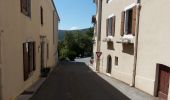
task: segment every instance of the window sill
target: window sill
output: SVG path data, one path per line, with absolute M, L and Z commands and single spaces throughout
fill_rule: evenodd
M 113 0 L 110 0 L 106 3 L 108 4 Z
M 115 65 L 115 68 L 118 68 L 118 65 Z
M 92 43 L 95 44 L 96 42 L 96 40 L 93 36 Z
M 116 49 L 109 49 L 107 48 L 108 51 L 114 51 Z
M 104 41 L 102 42 L 113 42 L 114 41 L 114 37 L 112 36 L 108 36 L 102 40 Z
M 131 34 L 127 35 L 124 35 L 121 39 L 116 42 L 119 43 L 126 43 L 126 44 L 130 43 L 134 43 L 134 36 Z

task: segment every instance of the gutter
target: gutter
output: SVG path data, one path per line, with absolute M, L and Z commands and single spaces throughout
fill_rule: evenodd
M 102 16 L 102 0 L 100 0 L 99 3 L 100 3 L 99 6 L 99 12 L 98 19 L 99 23 L 98 30 L 98 41 L 101 41 L 101 30 Z M 99 46 L 98 50 L 99 49 L 98 51 L 100 51 L 100 45 Z
M 98 23 L 97 27 L 98 25 L 97 30 L 97 52 L 100 52 L 101 40 L 101 29 L 102 15 L 102 0 L 99 0 L 98 3 L 99 4 L 98 7 Z M 100 58 L 97 58 L 96 67 L 96 69 L 99 73 L 100 71 Z
M 56 13 L 57 13 L 57 16 L 60 22 L 60 18 L 57 10 L 53 0 L 51 0 L 52 3 Z
M 1 72 L 2 74 L 1 70 L 2 70 L 0 67 L 0 100 L 2 100 L 2 82 L 1 84 L 2 80 L 2 76 Z
M 140 5 L 141 1 L 140 3 L 141 0 L 137 0 L 137 16 L 136 21 L 137 19 L 136 26 L 137 24 L 136 29 L 136 36 L 135 41 L 136 39 L 135 44 L 135 50 L 134 59 L 133 72 L 132 82 L 131 86 L 134 87 L 135 87 L 135 81 L 136 73 L 137 61 L 138 47 L 138 41 L 139 27 L 139 19 L 140 15 L 141 3 Z

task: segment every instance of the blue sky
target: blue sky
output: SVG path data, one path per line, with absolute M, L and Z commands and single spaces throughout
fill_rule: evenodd
M 69 30 L 72 29 L 72 30 L 75 29 L 79 29 L 88 28 L 93 25 L 91 23 L 91 19 L 92 15 L 94 15 L 96 10 L 95 9 L 95 3 L 94 5 L 93 0 L 54 0 L 56 7 L 60 17 L 59 29 Z

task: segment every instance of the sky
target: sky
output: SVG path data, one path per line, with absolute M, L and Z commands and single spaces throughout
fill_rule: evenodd
M 91 22 L 92 15 L 95 15 L 96 10 L 95 5 L 93 2 L 93 0 L 54 0 L 54 2 L 58 12 L 60 18 L 59 27 L 60 30 L 70 30 L 81 29 L 88 28 L 92 26 L 93 26 Z

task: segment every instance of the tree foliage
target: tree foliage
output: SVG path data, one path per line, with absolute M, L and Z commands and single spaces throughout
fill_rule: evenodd
M 59 52 L 59 57 L 61 60 L 69 58 L 67 59 L 72 60 L 73 60 L 77 57 L 81 57 L 90 56 L 92 55 L 93 42 L 92 44 L 93 32 L 93 28 L 89 28 L 89 30 L 88 30 L 84 33 L 83 33 L 80 31 L 67 31 L 65 34 L 64 40 L 59 42 L 59 48 L 58 46 Z

